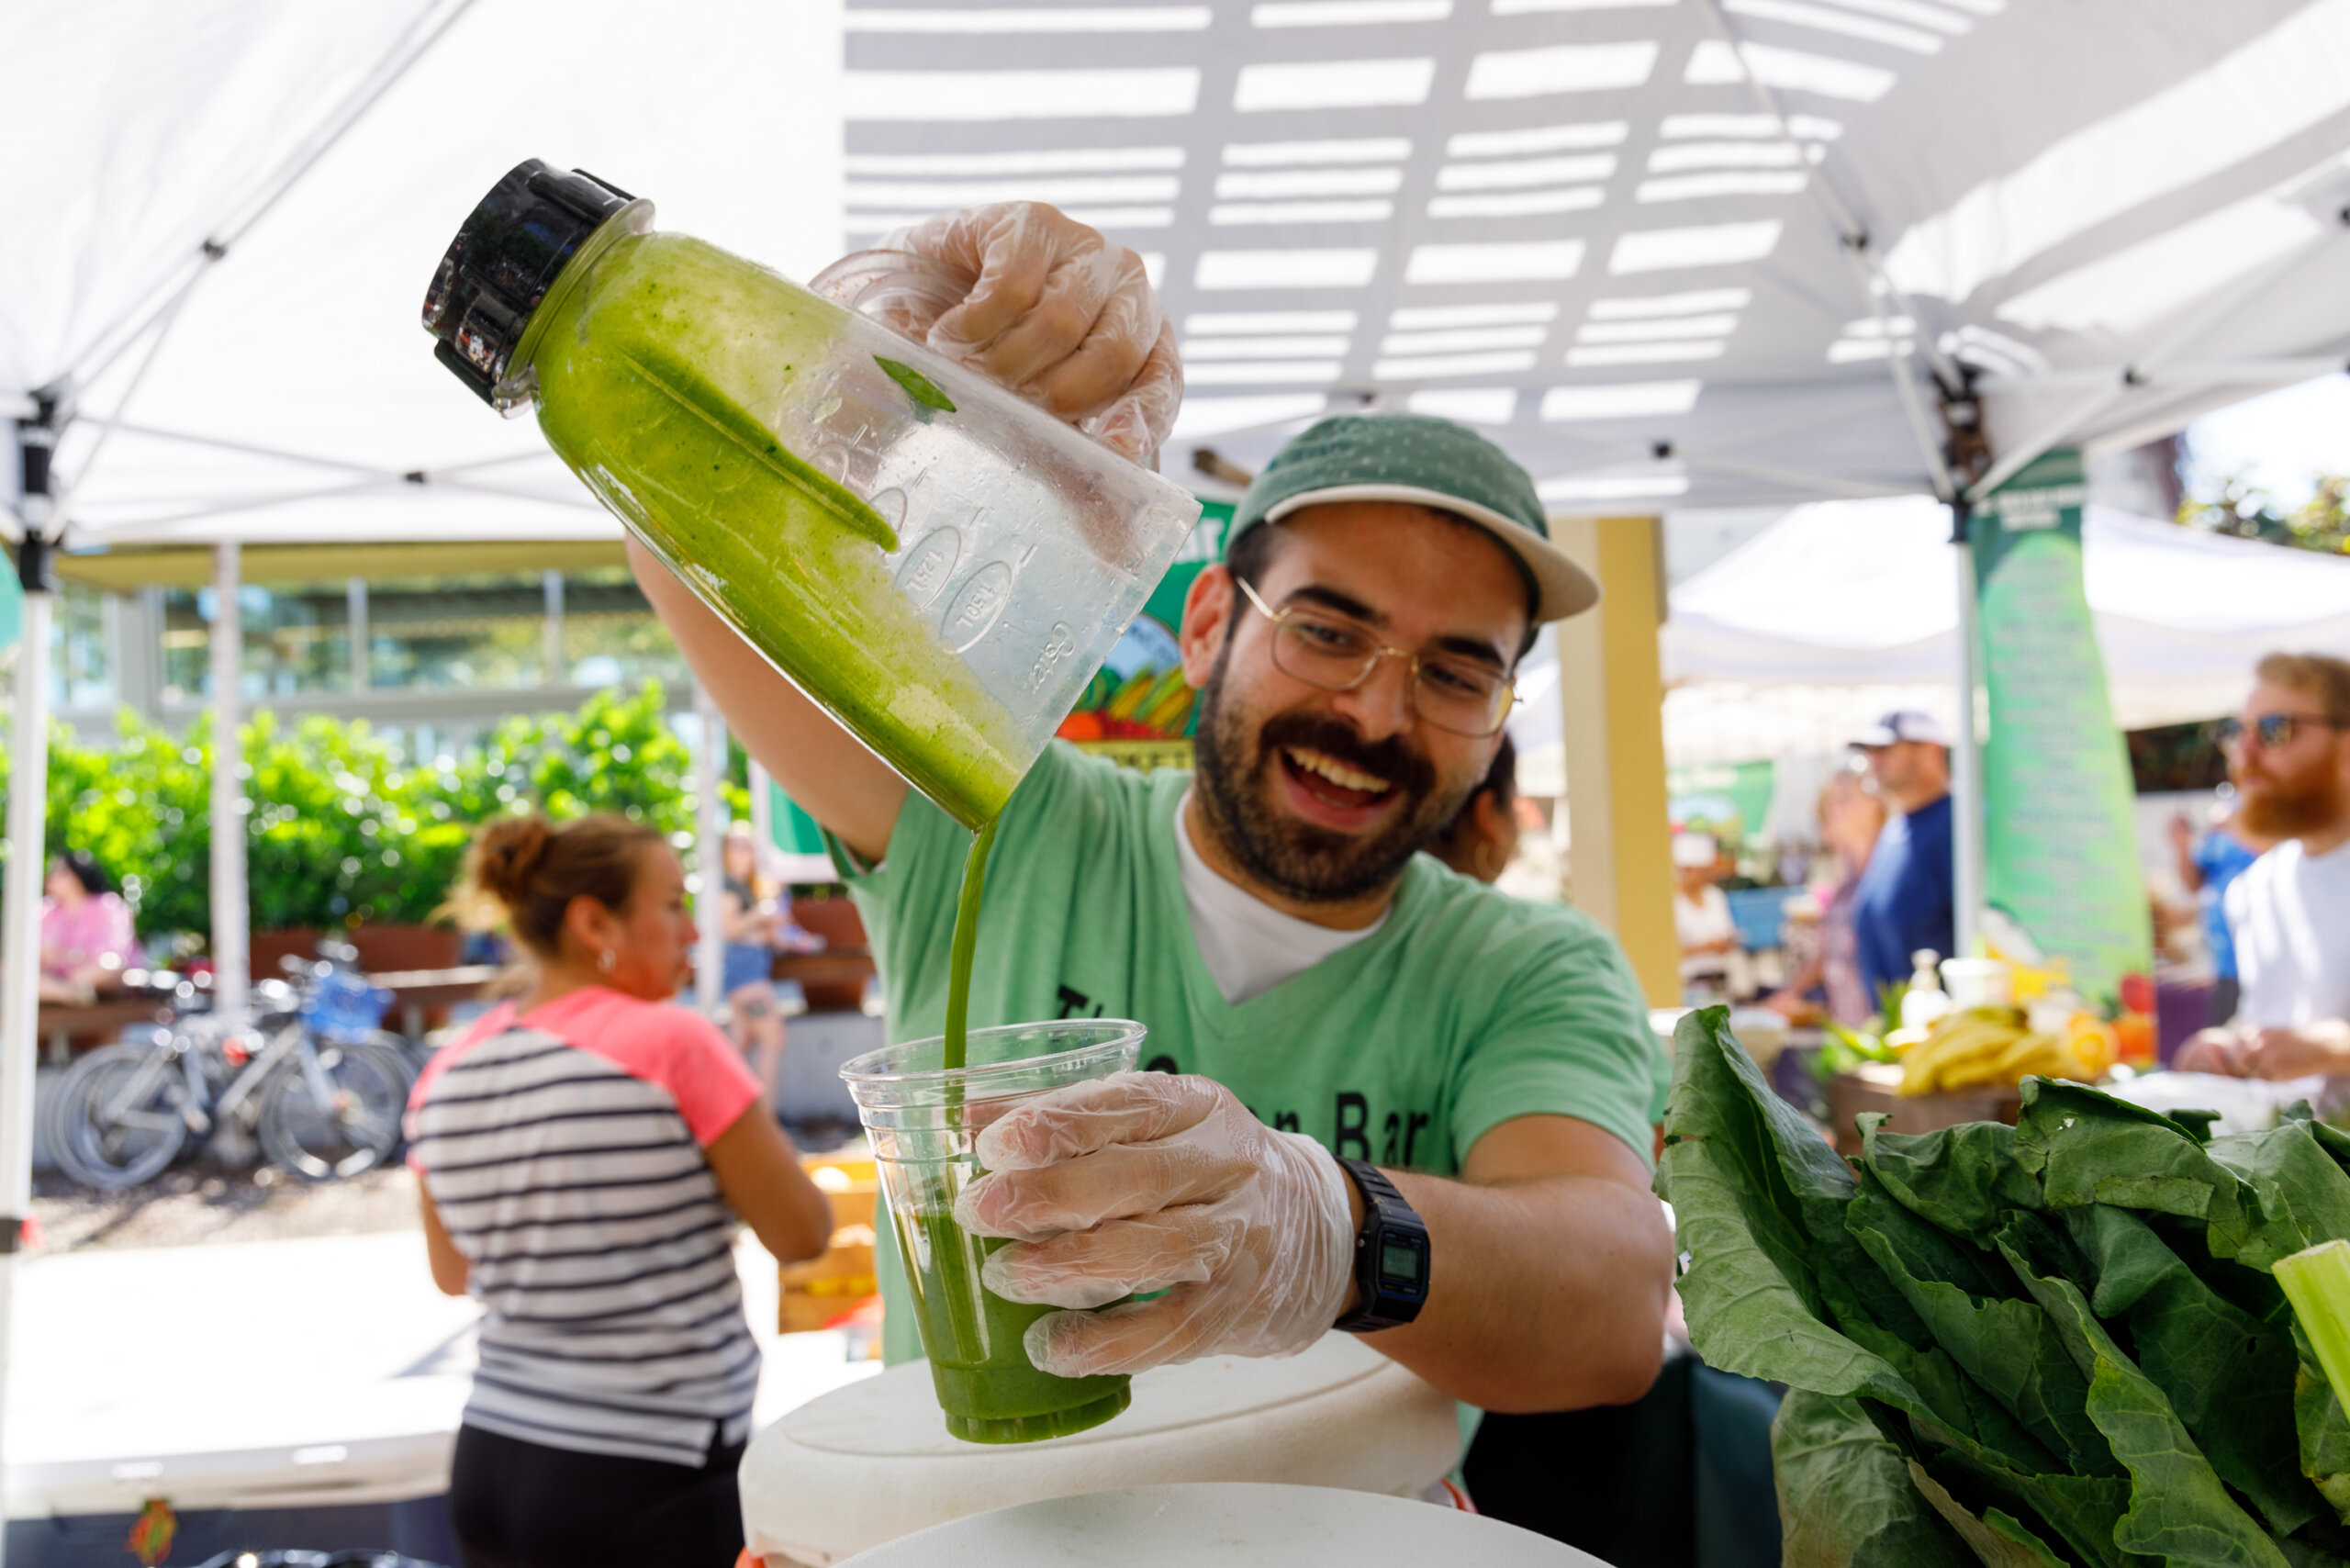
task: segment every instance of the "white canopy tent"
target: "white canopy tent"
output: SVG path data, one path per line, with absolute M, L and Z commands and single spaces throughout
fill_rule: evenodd
M 9 530 L 106 543 L 610 536 L 527 426 L 500 424 L 450 382 L 413 325 L 425 278 L 468 205 L 526 155 L 584 166 L 659 201 L 663 221 L 805 275 L 850 241 L 925 211 L 1016 196 L 1053 200 L 1147 252 L 1181 330 L 1193 393 L 1166 461 L 1184 472 L 1203 442 L 1247 466 L 1329 403 L 1407 405 L 1483 423 L 1528 464 L 1561 512 L 1911 493 L 1959 497 L 2056 443 L 2136 441 L 2219 403 L 2337 366 L 2350 348 L 2343 153 L 2350 144 L 2349 0 L 1274 0 L 1033 6 L 622 4 L 618 0 L 92 0 L 0 13 L 0 120 L 18 153 L 0 174 L 0 407 L 33 454 L 59 442 L 52 492 L 28 496 L 4 465 Z M 32 594 L 19 666 L 0 1080 L 0 1232 L 24 1212 L 39 820 L 44 593 Z
M 1949 702 L 1947 674 L 1958 662 L 1957 566 L 1946 547 L 1947 512 L 1926 498 L 1804 506 L 1676 588 L 1662 639 L 1662 666 L 1675 696 L 1711 700 L 1710 688 L 1726 688 L 1744 700 L 1760 689 L 1860 689 L 1859 702 L 1879 703 L 1884 690 L 1941 687 L 1939 707 Z M 2231 711 L 2249 686 L 2251 667 L 2262 654 L 2284 648 L 2350 655 L 2350 560 L 2205 533 L 2090 505 L 2083 521 L 2085 583 L 2118 725 L 2137 728 L 2210 718 Z

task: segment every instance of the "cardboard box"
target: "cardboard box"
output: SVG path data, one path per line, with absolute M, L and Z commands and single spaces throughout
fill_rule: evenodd
M 824 1193 L 832 1208 L 834 1229 L 827 1251 L 815 1259 L 779 1267 L 778 1332 L 789 1333 L 813 1330 L 852 1310 L 876 1293 L 873 1226 L 877 1210 L 878 1173 L 871 1159 L 817 1157 L 803 1161 L 812 1179 Z
M 1836 1074 L 1830 1083 L 1830 1125 L 1838 1151 L 1849 1158 L 1859 1158 L 1863 1147 L 1853 1119 L 1864 1112 L 1887 1113 L 1886 1131 L 1906 1134 L 1922 1133 L 1973 1121 L 1998 1121 L 2014 1126 L 2020 1113 L 2020 1093 L 2013 1085 L 1995 1085 L 1975 1090 L 1904 1097 L 1897 1092 L 1903 1070 L 1894 1064 L 1864 1063 L 1855 1069 Z

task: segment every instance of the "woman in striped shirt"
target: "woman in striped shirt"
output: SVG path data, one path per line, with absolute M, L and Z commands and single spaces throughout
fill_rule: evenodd
M 598 1568 L 601 1564 L 729 1568 L 744 1544 L 735 1473 L 747 1436 L 760 1357 L 746 1324 L 733 1252 L 738 1216 L 779 1260 L 809 1259 L 827 1245 L 830 1212 L 763 1103 L 760 1086 L 723 1035 L 701 1016 L 666 1003 L 686 976 L 696 936 L 679 860 L 653 828 L 604 814 L 556 826 L 538 816 L 498 820 L 476 839 L 459 906 L 500 914 L 534 962 L 534 987 L 521 1002 L 494 1010 L 431 1062 L 410 1099 L 409 1132 L 434 1282 L 482 1302 L 478 1367 L 456 1444 L 450 1501 L 467 1568 Z

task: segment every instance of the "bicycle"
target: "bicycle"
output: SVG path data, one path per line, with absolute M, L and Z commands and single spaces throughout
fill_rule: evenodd
M 61 1169 L 73 1180 L 116 1191 L 151 1181 L 178 1159 L 191 1138 L 239 1134 L 254 1138 L 271 1162 L 300 1181 L 317 1182 L 356 1175 L 383 1162 L 400 1143 L 400 1119 L 413 1076 L 403 1045 L 376 1028 L 389 998 L 337 963 L 289 961 L 301 984 L 265 980 L 252 989 L 261 1014 L 250 1024 L 183 1009 L 146 1040 L 129 1039 L 89 1053 L 67 1071 L 51 1111 L 51 1145 Z M 184 1005 L 198 999 L 184 983 L 179 999 Z

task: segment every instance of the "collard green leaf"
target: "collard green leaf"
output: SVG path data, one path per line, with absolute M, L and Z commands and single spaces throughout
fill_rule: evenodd
M 1798 1390 L 1789 1393 L 1773 1424 L 1774 1465 L 1782 1520 L 1784 1562 L 1810 1568 L 1968 1568 L 1976 1559 L 1909 1481 L 1906 1459 L 1854 1402 Z
M 2057 1238 L 2031 1215 L 2017 1215 L 2001 1233 L 1998 1244 L 2020 1280 L 2047 1314 L 2088 1380 L 2087 1412 L 2132 1476 L 2131 1506 L 2115 1529 L 2114 1541 L 2125 1551 L 2161 1558 L 2175 1568 L 2286 1568 L 2286 1560 L 2273 1539 L 2236 1503 L 2158 1387 L 2118 1347 L 2097 1318 L 2079 1287 L 2049 1263 Z
M 2012 1452 L 2008 1458 L 2021 1471 L 2066 1469 L 2077 1473 L 2120 1475 L 2121 1471 L 2086 1410 L 2087 1383 L 2041 1307 L 2022 1294 L 2010 1271 L 1995 1276 L 1977 1255 L 1886 1197 L 1870 1175 L 1847 1220 L 1875 1262 L 1930 1327 L 1937 1343 L 2033 1438 L 2038 1456 Z
M 1960 1447 L 1938 1450 L 1930 1462 L 1947 1480 L 1966 1482 L 1968 1491 L 2044 1522 L 2077 1560 L 2098 1568 L 2141 1568 L 2146 1560 L 2123 1550 L 2116 1541 L 2116 1530 L 2131 1502 L 2131 1482 L 2120 1476 L 2077 1476 L 2058 1473 L 2029 1474 L 2009 1470 Z
M 2009 1516 L 1993 1507 L 1979 1518 L 1965 1508 L 1921 1465 L 1912 1459 L 1907 1465 L 1916 1488 L 1969 1547 L 1985 1568 L 2067 1568 L 2063 1561 L 2038 1535 Z
M 2238 1262 L 2267 1271 L 2277 1260 L 2321 1242 L 2350 1238 L 2350 1177 L 2317 1139 L 2311 1121 L 2288 1118 L 2262 1132 L 2231 1136 L 2214 1140 L 2209 1148 L 2213 1159 L 2239 1178 L 2249 1191 L 2254 1216 L 2235 1254 Z
M 2038 1183 L 2017 1159 L 2015 1129 L 1996 1122 L 1966 1123 L 1916 1136 L 1884 1131 L 1885 1114 L 1873 1112 L 1859 1118 L 1864 1144 L 1863 1164 L 1904 1206 L 1925 1220 L 1988 1249 L 1992 1234 L 2013 1208 L 2039 1209 L 2042 1205 Z
M 1872 1392 L 1905 1409 L 1925 1409 L 1921 1396 L 1892 1366 L 1827 1323 L 1813 1260 L 1816 1246 L 1783 1164 L 1778 1135 L 1809 1140 L 1818 1155 L 1794 1160 L 1816 1202 L 1841 1181 L 1849 1194 L 1853 1179 L 1830 1150 L 1761 1079 L 1751 1058 L 1727 1031 L 1727 1009 L 1713 1008 L 1685 1017 L 1676 1034 L 1675 1077 L 1666 1115 L 1666 1146 L 1658 1173 L 1658 1190 L 1674 1207 L 1681 1246 L 1692 1260 L 1679 1284 L 1694 1344 L 1709 1366 L 1835 1396 Z
M 2095 1273 L 2090 1305 L 2098 1318 L 2126 1322 L 2136 1364 L 2164 1394 L 2220 1477 L 2255 1505 L 2277 1535 L 2288 1534 L 2321 1512 L 2321 1501 L 2298 1473 L 2292 1430 L 2294 1353 L 2284 1326 L 2257 1319 L 2210 1290 L 2138 1214 L 2100 1204 L 2066 1211 L 2067 1230 Z
M 2350 1134 L 2316 1117 L 2310 1102 L 2305 1099 L 2296 1102 L 2282 1114 L 2282 1119 L 2306 1123 L 2318 1144 L 2339 1165 L 2350 1170 Z
M 2244 1240 L 2247 1224 L 2240 1181 L 2214 1161 L 2188 1130 L 2166 1116 L 2075 1084 L 2032 1078 L 2024 1082 L 2016 1144 L 2019 1160 L 2039 1177 L 2043 1201 L 2052 1210 L 2098 1203 L 2180 1215 L 2207 1223 L 2211 1251 L 2219 1257 L 2233 1257 Z

